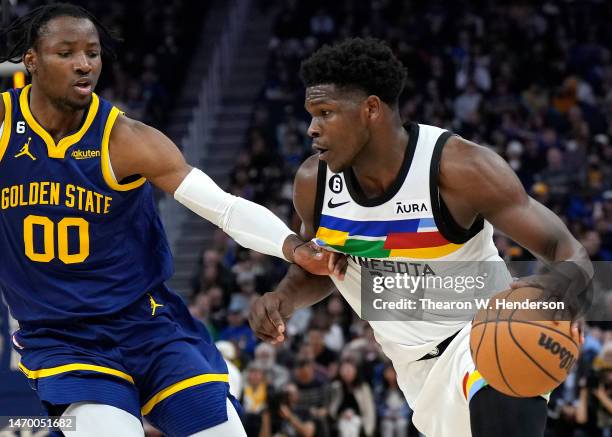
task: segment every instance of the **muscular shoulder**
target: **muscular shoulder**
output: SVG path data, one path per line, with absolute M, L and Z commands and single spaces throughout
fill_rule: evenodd
M 110 140 L 112 145 L 120 146 L 125 143 L 137 145 L 142 142 L 144 137 L 153 133 L 155 129 L 139 121 L 130 118 L 124 115 L 120 115 L 117 119 L 112 131 Z
M 316 185 L 318 174 L 319 160 L 317 155 L 312 155 L 303 162 L 300 166 L 296 174 L 295 179 L 295 186 L 301 186 L 299 187 L 308 190 L 311 185 L 316 191 Z
M 186 163 L 182 155 L 174 143 L 158 130 L 143 123 L 121 115 L 117 120 L 112 130 L 109 147 L 111 164 L 118 181 L 133 175 L 142 175 L 159 188 L 168 193 L 173 193 L 185 176 L 191 169 Z
M 480 171 L 486 171 L 495 165 L 496 161 L 501 158 L 493 151 L 457 136 L 451 136 L 444 147 L 442 153 L 440 164 L 440 181 L 442 185 L 449 178 L 453 179 L 461 175 L 463 179 L 479 178 Z
M 294 206 L 300 217 L 304 226 L 305 235 L 309 236 L 314 233 L 314 217 L 316 205 L 316 197 L 319 161 L 318 156 L 314 155 L 304 161 L 299 168 L 296 174 L 294 182 L 293 194 Z
M 491 200 L 511 202 L 520 202 L 526 200 L 526 195 L 518 178 L 503 158 L 493 151 L 457 136 L 452 136 L 447 142 L 443 150 L 440 163 L 439 185 L 444 197 L 448 196 L 465 201 L 474 207 L 475 213 L 484 213 Z

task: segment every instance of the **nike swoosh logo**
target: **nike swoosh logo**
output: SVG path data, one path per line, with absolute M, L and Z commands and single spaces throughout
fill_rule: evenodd
M 350 201 L 348 201 L 337 203 L 333 203 L 333 199 L 330 199 L 327 204 L 329 208 L 335 208 L 344 205 L 348 203 L 350 203 Z

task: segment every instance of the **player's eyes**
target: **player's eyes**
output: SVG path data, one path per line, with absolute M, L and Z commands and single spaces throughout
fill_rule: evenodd
M 89 52 L 88 55 L 90 58 L 95 58 L 99 56 L 100 54 L 99 52 L 95 51 L 93 52 Z
M 331 111 L 327 110 L 321 110 L 320 112 L 323 117 L 325 117 L 331 114 Z
M 70 56 L 70 52 L 58 52 L 58 55 L 63 58 L 66 58 Z

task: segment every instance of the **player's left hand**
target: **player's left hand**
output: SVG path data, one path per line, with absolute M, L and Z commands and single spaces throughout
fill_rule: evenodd
M 334 252 L 328 251 L 311 241 L 299 243 L 293 250 L 293 261 L 305 270 L 313 274 L 320 275 L 332 275 L 340 280 L 344 279 L 347 266 L 347 259 L 345 255 Z

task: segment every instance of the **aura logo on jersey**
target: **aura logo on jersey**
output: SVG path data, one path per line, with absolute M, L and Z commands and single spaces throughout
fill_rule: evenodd
M 396 206 L 395 214 L 402 214 L 422 212 L 428 212 L 427 206 L 424 202 L 418 201 L 420 202 L 405 203 L 407 202 L 397 201 Z

